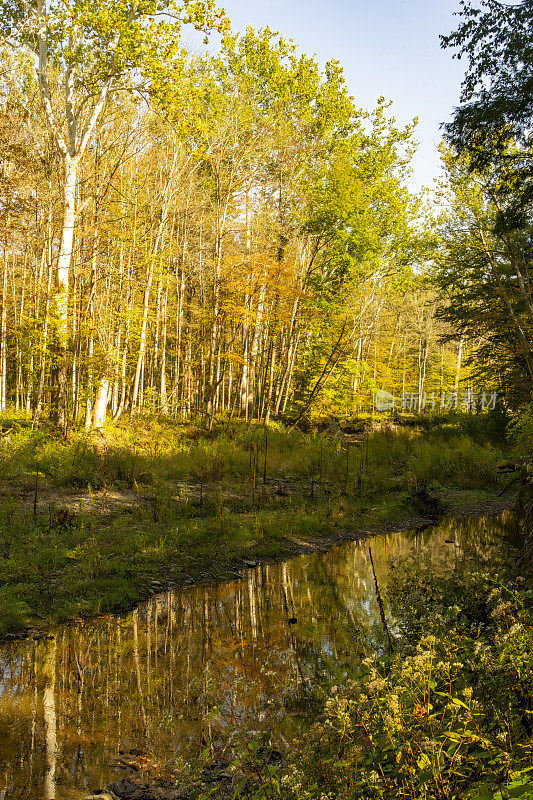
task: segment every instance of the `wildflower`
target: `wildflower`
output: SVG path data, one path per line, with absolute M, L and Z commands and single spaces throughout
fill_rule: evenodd
M 387 701 L 388 707 L 392 712 L 396 712 L 398 710 L 399 706 L 399 699 L 397 694 L 389 694 L 387 697 Z
M 518 622 L 515 622 L 511 627 L 509 631 L 509 636 L 513 636 L 514 635 L 523 628 L 522 624 Z
M 513 607 L 509 601 L 505 602 L 501 601 L 492 612 L 491 615 L 494 619 L 500 618 L 506 615 L 507 613 Z
M 367 689 L 371 692 L 378 693 L 382 690 L 386 688 L 386 681 L 382 678 L 376 678 L 367 684 Z

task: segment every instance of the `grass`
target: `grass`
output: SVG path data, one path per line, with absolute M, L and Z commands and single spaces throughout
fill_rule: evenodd
M 435 423 L 426 430 L 375 431 L 362 443 L 347 446 L 320 433 L 237 424 L 209 435 L 194 427 L 155 419 L 108 428 L 103 435 L 74 434 L 68 442 L 59 440 L 46 431 L 32 431 L 26 419 L 14 416 L 0 420 L 3 432 L 0 442 L 0 615 L 0 636 L 30 625 L 47 624 L 78 616 L 130 607 L 141 598 L 152 580 L 175 583 L 228 577 L 245 558 L 272 559 L 295 552 L 299 542 L 339 536 L 341 531 L 375 528 L 428 512 L 428 497 L 444 505 L 450 495 L 455 511 L 462 505 L 491 498 L 501 488 L 496 466 L 507 456 L 490 432 L 477 431 L 475 442 L 456 420 Z M 105 490 L 125 497 L 125 504 L 106 514 L 94 502 L 94 494 Z M 82 495 L 82 508 L 72 516 L 67 508 L 71 494 Z

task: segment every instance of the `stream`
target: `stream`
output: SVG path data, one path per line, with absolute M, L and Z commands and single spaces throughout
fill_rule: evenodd
M 0 649 L 0 799 L 5 800 L 78 800 L 93 790 L 145 768 L 148 774 L 166 773 L 209 747 L 215 758 L 231 734 L 270 731 L 290 740 L 302 725 L 301 700 L 317 687 L 341 683 L 354 674 L 365 655 L 387 648 L 369 550 L 370 546 L 377 580 L 383 599 L 383 610 L 393 634 L 395 623 L 387 607 L 386 588 L 393 558 L 426 548 L 432 559 L 443 559 L 451 564 L 472 544 L 511 533 L 513 514 L 506 512 L 492 517 L 445 519 L 427 530 L 397 532 L 339 545 L 327 553 L 314 553 L 244 570 L 241 580 L 183 588 L 156 595 L 129 614 L 78 621 L 54 629 L 49 638 L 5 643 Z

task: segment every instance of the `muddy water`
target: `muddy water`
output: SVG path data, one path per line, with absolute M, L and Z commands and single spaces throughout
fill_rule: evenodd
M 371 545 L 376 575 L 389 625 L 394 628 L 385 597 L 391 558 L 426 547 L 432 556 L 452 563 L 472 542 L 503 535 L 512 524 L 509 513 L 498 517 L 444 521 L 427 531 L 393 533 L 362 542 L 342 544 L 328 553 L 299 556 L 284 563 L 262 565 L 246 571 L 240 581 L 176 590 L 155 596 L 128 615 L 104 617 L 59 628 L 49 640 L 10 643 L 0 650 L 0 798 L 5 788 L 5 800 L 78 798 L 127 774 L 125 770 L 131 750 L 143 752 L 148 772 L 174 767 L 206 747 L 219 753 L 231 732 L 270 729 L 288 735 L 300 723 L 292 712 L 303 689 L 342 680 L 355 672 L 364 654 L 387 647 L 369 554 Z

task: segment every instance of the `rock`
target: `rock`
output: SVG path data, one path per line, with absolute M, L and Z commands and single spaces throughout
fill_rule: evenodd
M 256 567 L 259 563 L 255 560 L 247 559 L 243 559 L 243 561 L 242 562 L 244 566 L 249 567 Z
M 122 751 L 119 752 L 119 757 L 112 766 L 113 768 L 120 769 L 124 769 L 126 768 L 137 771 L 158 771 L 158 764 L 152 759 L 150 755 L 137 748 L 131 748 L 127 754 Z
M 230 763 L 227 760 L 219 758 L 209 764 L 203 769 L 202 774 L 203 779 L 208 783 L 226 781 L 232 782 L 234 776 L 226 770 Z
M 257 751 L 257 756 L 264 764 L 281 765 L 283 762 L 283 756 L 281 752 L 273 748 L 269 747 L 260 746 Z
M 118 800 L 117 796 L 111 792 L 103 790 L 96 790 L 96 792 L 92 794 L 85 797 L 84 800 Z
M 119 800 L 189 800 L 191 793 L 188 789 L 177 787 L 172 781 L 156 780 L 150 783 L 141 783 L 137 781 L 128 779 L 123 779 L 113 783 L 108 786 L 108 790 L 112 798 L 116 798 Z M 92 800 L 101 800 L 102 795 L 98 795 Z

